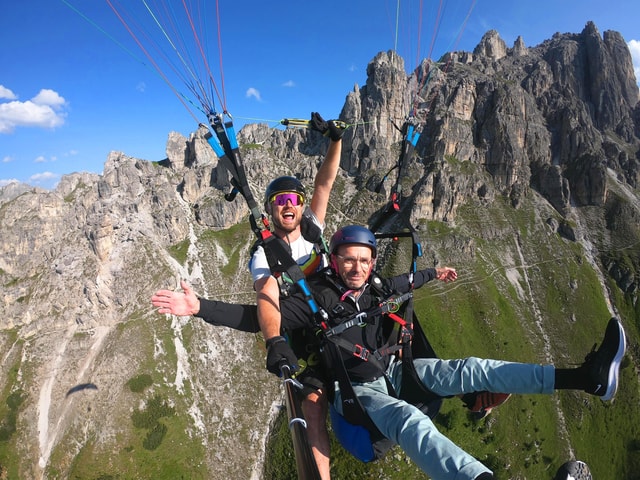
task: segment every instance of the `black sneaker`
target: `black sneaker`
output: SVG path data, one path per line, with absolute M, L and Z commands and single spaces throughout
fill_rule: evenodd
M 581 461 L 569 461 L 562 465 L 556 474 L 553 480 L 592 480 L 592 476 L 589 468 L 587 464 Z
M 617 391 L 619 368 L 626 349 L 625 333 L 621 324 L 617 318 L 611 318 L 607 326 L 604 338 L 598 350 L 593 349 L 586 357 L 583 366 L 586 370 L 590 380 L 591 386 L 584 390 L 588 393 L 599 396 L 604 401 L 612 399 Z

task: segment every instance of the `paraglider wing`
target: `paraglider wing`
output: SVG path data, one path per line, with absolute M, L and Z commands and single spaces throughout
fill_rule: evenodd
M 87 389 L 98 390 L 98 387 L 93 383 L 83 383 L 76 385 L 67 391 L 65 398 L 70 396 L 72 394 Z

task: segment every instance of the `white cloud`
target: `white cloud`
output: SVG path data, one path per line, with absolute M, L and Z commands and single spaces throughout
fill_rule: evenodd
M 36 184 L 52 180 L 56 180 L 60 178 L 60 176 L 61 175 L 50 172 L 44 172 L 32 175 L 29 179 L 29 181 L 34 183 Z
M 45 106 L 50 106 L 57 111 L 60 108 L 66 103 L 64 98 L 60 96 L 57 92 L 49 89 L 41 89 L 40 91 L 32 100 L 33 103 L 38 105 Z
M 260 92 L 256 89 L 252 87 L 250 87 L 246 92 L 245 96 L 247 97 L 245 98 L 250 98 L 252 97 L 259 101 L 262 101 Z
M 0 85 L 0 99 L 4 99 L 13 100 L 17 98 L 15 94 L 9 89 L 5 87 L 2 85 Z
M 66 100 L 56 92 L 49 89 L 42 89 L 37 95 L 30 100 L 23 102 L 15 100 L 7 102 L 0 103 L 0 133 L 8 134 L 13 132 L 16 127 L 54 128 L 63 124 L 67 115 L 64 109 L 66 106 Z M 0 97 L 9 99 L 8 94 L 12 94 L 14 99 L 16 98 L 10 90 L 3 87 L 0 88 Z
M 640 41 L 636 40 L 632 40 L 628 42 L 628 47 L 631 53 L 633 65 L 637 83 L 640 85 Z
M 9 156 L 6 156 L 2 158 L 2 163 L 8 163 L 13 161 L 14 160 L 13 158 Z
M 146 83 L 141 81 L 137 84 L 136 89 L 138 92 L 143 93 L 146 91 Z
M 292 80 L 288 80 L 281 85 L 284 87 L 295 87 L 296 85 L 294 81 Z
M 40 155 L 33 160 L 34 163 L 43 163 L 56 162 L 58 159 L 58 157 L 54 155 L 48 158 L 43 155 Z

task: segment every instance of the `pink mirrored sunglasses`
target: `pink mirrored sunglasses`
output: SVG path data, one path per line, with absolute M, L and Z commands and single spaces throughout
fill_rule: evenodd
M 303 196 L 297 193 L 279 193 L 272 196 L 270 200 L 271 203 L 275 203 L 278 206 L 285 206 L 287 203 L 289 200 L 293 206 L 304 205 L 304 200 Z

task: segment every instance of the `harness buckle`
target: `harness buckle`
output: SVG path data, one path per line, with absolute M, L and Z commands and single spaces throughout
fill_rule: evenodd
M 408 329 L 404 326 L 401 331 L 400 338 L 400 343 L 403 344 L 408 343 L 412 340 L 413 334 L 412 330 Z
M 367 324 L 366 320 L 367 316 L 367 313 L 365 312 L 361 312 L 357 314 L 354 319 L 358 321 L 357 326 L 361 327 L 366 325 Z
M 357 344 L 354 345 L 354 350 L 353 354 L 354 356 L 359 358 L 364 361 L 368 361 L 369 356 L 370 354 L 369 350 L 362 346 Z

